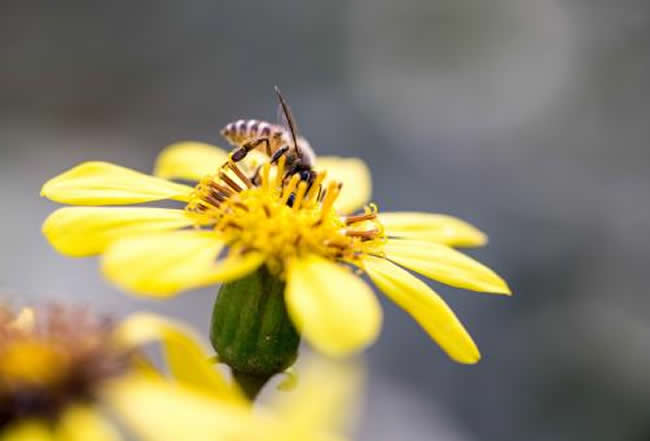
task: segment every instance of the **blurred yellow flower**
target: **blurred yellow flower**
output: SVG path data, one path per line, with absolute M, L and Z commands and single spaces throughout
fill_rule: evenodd
M 246 409 L 248 405 L 238 389 L 223 378 L 207 361 L 204 351 L 182 327 L 154 316 L 136 315 L 121 325 L 116 325 L 109 319 L 93 315 L 86 310 L 53 306 L 36 310 L 25 309 L 16 316 L 7 309 L 0 309 L 0 440 L 114 440 L 122 439 L 115 425 L 104 411 L 105 407 L 119 413 L 121 403 L 129 400 L 130 393 L 139 393 L 136 388 L 122 385 L 131 382 L 148 381 L 154 391 L 166 390 L 173 385 L 234 407 Z M 159 341 L 164 346 L 169 369 L 178 380 L 173 382 L 165 379 L 149 365 L 138 350 L 139 346 L 148 341 Z M 141 424 L 152 424 L 154 429 L 161 415 L 152 415 Z M 170 397 L 177 399 L 184 399 L 185 393 Z
M 143 440 L 160 441 L 190 440 L 195 441 L 235 440 L 258 441 L 331 441 L 344 439 L 340 434 L 353 420 L 361 382 L 361 372 L 356 367 L 335 365 L 313 361 L 301 375 L 297 387 L 290 392 L 276 392 L 261 405 L 254 408 L 247 408 L 198 394 L 191 390 L 168 383 L 161 384 L 145 378 L 127 379 L 111 389 L 108 395 L 128 396 L 128 400 L 116 399 L 117 409 L 128 427 L 132 428 Z
M 344 216 L 340 213 L 367 202 L 368 173 L 361 161 L 333 159 L 310 188 L 296 176 L 283 181 L 284 159 L 275 166 L 264 164 L 260 186 L 252 185 L 247 171 L 218 151 L 197 144 L 181 144 L 164 151 L 157 163 L 157 172 L 167 177 L 191 179 L 205 173 L 194 188 L 103 162 L 84 163 L 46 182 L 41 194 L 57 202 L 81 205 L 121 205 L 170 199 L 185 202 L 185 210 L 144 207 L 70 207 L 57 210 L 44 222 L 43 233 L 60 253 L 71 256 L 103 254 L 102 269 L 105 275 L 124 290 L 163 298 L 191 288 L 236 280 L 265 264 L 274 275 L 287 281 L 285 298 L 289 314 L 299 331 L 311 344 L 328 355 L 338 356 L 357 351 L 376 340 L 381 324 L 381 309 L 371 289 L 349 269 L 350 265 L 367 274 L 380 289 L 407 312 L 459 363 L 476 363 L 480 357 L 478 349 L 453 312 L 433 290 L 402 267 L 455 287 L 490 293 L 511 294 L 505 282 L 491 270 L 450 246 L 478 246 L 487 242 L 484 234 L 465 222 L 449 216 L 423 213 L 378 213 L 375 205 L 367 206 L 361 214 Z M 210 157 L 226 159 L 215 175 Z M 218 256 L 226 248 L 230 251 L 224 259 Z

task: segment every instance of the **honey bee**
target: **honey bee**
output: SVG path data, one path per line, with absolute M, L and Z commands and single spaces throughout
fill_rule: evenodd
M 282 112 L 288 127 L 254 119 L 246 120 L 240 120 L 227 124 L 221 131 L 222 136 L 236 148 L 231 155 L 231 159 L 235 162 L 243 160 L 250 151 L 257 149 L 263 151 L 269 157 L 272 164 L 277 162 L 282 156 L 286 157 L 284 181 L 297 173 L 302 181 L 307 182 L 309 188 L 317 175 L 313 168 L 315 160 L 315 155 L 309 143 L 304 137 L 296 135 L 296 124 L 288 105 L 277 85 L 275 91 L 279 100 Z M 251 179 L 255 184 L 259 179 L 259 167 Z

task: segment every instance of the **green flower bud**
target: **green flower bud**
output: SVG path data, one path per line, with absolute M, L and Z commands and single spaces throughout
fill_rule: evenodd
M 300 337 L 288 316 L 284 300 L 285 282 L 268 273 L 267 267 L 263 266 L 243 279 L 221 285 L 214 305 L 211 323 L 210 340 L 218 355 L 220 361 L 230 366 L 236 376 L 258 377 L 267 379 L 291 366 L 296 360 Z

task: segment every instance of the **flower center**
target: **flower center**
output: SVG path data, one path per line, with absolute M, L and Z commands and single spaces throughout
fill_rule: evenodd
M 131 354 L 114 346 L 111 341 L 113 327 L 111 323 L 90 315 L 85 311 L 53 307 L 36 311 L 36 319 L 26 322 L 3 310 L 0 319 L 0 428 L 24 418 L 56 418 L 69 403 L 94 401 L 100 382 L 125 373 L 128 367 Z
M 275 167 L 266 162 L 250 179 L 235 163 L 228 161 L 222 166 L 217 174 L 205 177 L 198 185 L 186 209 L 196 215 L 198 225 L 211 227 L 235 252 L 258 251 L 267 256 L 267 265 L 274 274 L 282 274 L 286 260 L 296 255 L 316 254 L 329 259 L 353 261 L 384 240 L 383 228 L 377 217 L 376 205 L 367 206 L 362 214 L 344 217 L 337 214 L 334 205 L 343 185 L 334 181 L 324 186 L 325 172 L 318 173 L 312 182 L 302 181 L 298 173 L 286 177 L 284 173 L 285 160 L 283 156 Z

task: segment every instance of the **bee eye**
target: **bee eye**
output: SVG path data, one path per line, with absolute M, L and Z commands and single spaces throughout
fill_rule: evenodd
M 302 181 L 307 181 L 310 179 L 311 175 L 310 171 L 308 170 L 304 170 L 300 172 L 300 177 Z
M 295 193 L 291 193 L 287 201 L 287 205 L 290 207 L 292 207 L 294 203 L 295 199 Z

